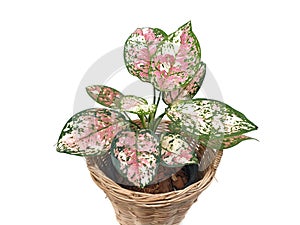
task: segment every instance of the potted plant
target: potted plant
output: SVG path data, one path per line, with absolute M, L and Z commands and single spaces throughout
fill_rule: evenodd
M 215 174 L 218 165 L 222 156 L 223 149 L 229 148 L 245 140 L 252 139 L 243 134 L 258 129 L 256 125 L 246 118 L 243 114 L 222 102 L 216 100 L 194 97 L 200 88 L 205 76 L 206 66 L 201 60 L 201 52 L 198 40 L 192 30 L 191 22 L 188 22 L 169 35 L 157 28 L 140 28 L 130 35 L 125 44 L 124 51 L 125 64 L 130 74 L 153 85 L 154 95 L 152 104 L 148 103 L 146 99 L 136 96 L 123 94 L 113 88 L 102 85 L 92 85 L 86 88 L 88 95 L 104 107 L 87 109 L 76 114 L 68 121 L 62 130 L 57 145 L 57 151 L 64 153 L 86 157 L 88 167 L 95 182 L 106 194 L 114 206 L 117 218 L 120 224 L 179 224 L 187 211 L 203 190 L 207 188 Z M 166 104 L 165 111 L 158 115 L 158 106 L 161 100 Z

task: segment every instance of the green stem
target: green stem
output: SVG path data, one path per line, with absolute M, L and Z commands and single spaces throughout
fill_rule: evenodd
M 155 118 L 157 111 L 158 107 L 161 97 L 161 93 L 160 91 L 159 96 L 157 102 L 155 103 L 156 107 L 156 108 L 154 112 L 153 118 Z
M 160 91 L 159 96 L 156 102 L 156 93 L 155 88 L 153 88 L 154 92 L 154 94 L 153 105 L 154 103 L 156 107 L 154 112 L 152 113 L 150 113 L 149 118 L 148 124 L 148 128 L 154 131 L 154 128 L 153 130 L 155 123 L 155 116 L 157 112 L 158 107 L 161 97 L 161 93 Z
M 151 112 L 148 118 L 148 129 L 151 129 L 154 117 L 154 116 L 153 112 Z
M 146 127 L 145 116 L 143 115 L 138 115 L 141 121 L 143 128 L 146 129 Z
M 162 92 L 160 92 L 159 95 L 158 100 L 156 104 L 158 106 L 161 99 Z
M 153 89 L 153 104 L 156 104 L 156 91 L 154 86 Z
M 154 123 L 153 130 L 153 132 L 155 132 L 161 121 L 166 113 L 165 112 L 163 113 L 159 116 L 157 118 Z

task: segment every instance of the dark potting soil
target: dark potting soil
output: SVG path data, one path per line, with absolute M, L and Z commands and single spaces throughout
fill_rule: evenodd
M 178 168 L 163 167 L 163 166 L 159 167 L 157 177 L 156 179 L 160 179 L 162 177 L 169 177 L 156 183 L 154 179 L 154 184 L 149 185 L 143 188 L 127 185 L 123 185 L 118 182 L 122 187 L 133 191 L 148 193 L 155 194 L 171 192 L 172 191 L 184 189 L 186 187 L 196 182 L 201 179 L 202 179 L 203 175 L 202 173 L 198 171 L 198 165 L 187 165 L 189 166 L 184 166 L 182 169 L 178 170 Z
M 152 184 L 142 188 L 135 186 L 125 178 L 116 170 L 112 163 L 110 155 L 108 155 L 100 159 L 101 162 L 107 162 L 105 163 L 99 163 L 98 166 L 105 174 L 107 176 L 114 181 L 120 185 L 120 186 L 129 190 L 140 192 L 155 194 L 164 193 L 183 189 L 192 184 L 202 179 L 204 175 L 204 172 L 198 170 L 198 164 L 187 165 L 181 168 L 163 167 L 165 166 L 160 165 L 154 180 L 153 180 Z

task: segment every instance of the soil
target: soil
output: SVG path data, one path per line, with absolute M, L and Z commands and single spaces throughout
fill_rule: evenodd
M 201 179 L 202 175 L 198 172 L 197 167 L 196 165 L 192 170 L 190 166 L 186 166 L 181 169 L 178 172 L 178 168 L 173 168 L 165 167 L 161 166 L 158 171 L 157 180 L 161 177 L 170 177 L 161 181 L 154 184 L 149 185 L 143 188 L 140 188 L 135 186 L 121 185 L 124 188 L 135 191 L 140 192 L 155 194 L 171 192 L 172 191 L 184 189 L 187 186 Z
M 187 165 L 181 168 L 164 167 L 161 164 L 153 181 L 152 184 L 142 188 L 134 186 L 125 178 L 121 176 L 112 164 L 110 154 L 104 158 L 101 158 L 100 162 L 107 162 L 105 163 L 99 163 L 99 168 L 110 178 L 120 185 L 120 186 L 129 190 L 140 192 L 155 194 L 164 193 L 183 189 L 192 184 L 202 179 L 204 175 L 204 172 L 198 170 L 198 165 L 195 164 L 191 165 Z

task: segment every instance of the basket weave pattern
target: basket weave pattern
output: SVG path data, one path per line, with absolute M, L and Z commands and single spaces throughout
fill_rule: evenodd
M 194 202 L 196 202 L 198 197 L 209 185 L 215 176 L 216 170 L 220 162 L 223 152 L 222 150 L 215 151 L 211 149 L 207 149 L 193 141 L 192 143 L 197 150 L 198 157 L 201 161 L 202 165 L 205 169 L 204 177 L 200 180 L 182 190 L 178 190 L 166 193 L 158 194 L 151 194 L 133 191 L 123 188 L 111 179 L 103 172 L 103 168 L 111 168 L 113 167 L 107 159 L 109 157 L 91 157 L 87 158 L 87 165 L 93 180 L 105 193 L 110 200 L 114 208 L 118 222 L 122 225 L 179 225 Z M 158 129 L 158 134 L 168 130 L 169 121 L 163 121 Z

